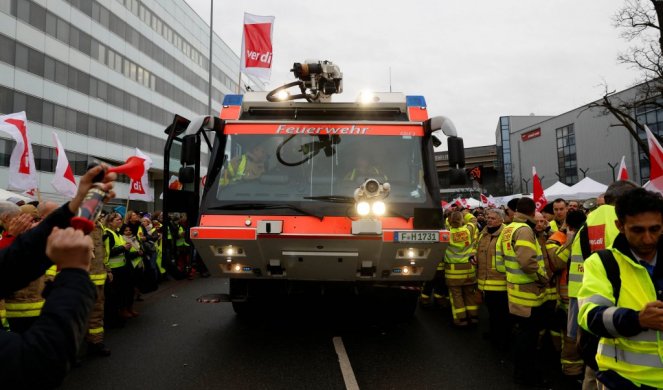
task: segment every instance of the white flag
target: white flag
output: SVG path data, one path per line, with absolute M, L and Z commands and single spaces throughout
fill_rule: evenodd
M 148 171 L 152 164 L 152 159 L 137 148 L 136 147 L 136 157 L 137 157 L 143 160 L 144 167 L 144 171 L 143 175 L 140 180 L 141 181 L 131 179 L 130 185 L 130 189 L 128 199 L 141 200 L 150 202 L 154 200 L 152 192 L 149 187 L 148 175 Z
M 53 137 L 56 148 L 57 160 L 55 172 L 55 176 L 51 183 L 57 192 L 67 197 L 72 198 L 76 195 L 77 189 L 77 185 L 74 176 L 63 147 L 56 133 L 53 131 Z
M 272 49 L 272 34 L 275 17 L 271 16 L 261 16 L 244 13 L 244 24 L 242 42 L 242 52 L 240 66 L 241 71 L 267 81 L 270 79 L 273 52 Z
M 27 131 L 27 119 L 24 111 L 21 112 L 0 116 L 0 131 L 9 135 L 16 141 L 16 145 L 10 157 L 9 176 L 9 189 L 20 190 L 30 190 L 38 187 L 33 151 Z

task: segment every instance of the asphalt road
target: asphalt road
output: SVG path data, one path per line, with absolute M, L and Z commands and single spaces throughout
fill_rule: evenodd
M 242 318 L 235 315 L 230 303 L 202 304 L 196 302 L 196 298 L 207 293 L 228 292 L 227 280 L 211 278 L 189 281 L 169 281 L 136 306 L 142 315 L 130 321 L 124 328 L 107 330 L 106 343 L 112 350 L 112 356 L 85 358 L 80 367 L 74 368 L 63 384 L 62 389 L 316 389 L 351 389 L 354 381 L 362 389 L 522 389 L 512 384 L 510 359 L 481 338 L 482 328 L 463 330 L 450 327 L 450 316 L 438 310 L 418 310 L 412 321 L 396 322 L 352 306 L 345 297 L 319 298 L 295 301 L 284 307 L 272 307 L 270 313 L 253 318 Z

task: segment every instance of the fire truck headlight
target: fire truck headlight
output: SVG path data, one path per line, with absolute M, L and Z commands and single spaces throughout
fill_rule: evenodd
M 372 210 L 373 214 L 377 216 L 381 216 L 385 214 L 386 210 L 386 206 L 384 202 L 380 201 L 377 201 L 372 204 Z
M 236 253 L 235 250 L 236 249 L 231 246 L 228 246 L 225 250 L 225 254 L 228 256 L 232 256 Z
M 290 95 L 288 91 L 286 90 L 281 90 L 275 94 L 275 98 L 278 100 L 283 101 L 288 100 L 288 99 Z
M 357 213 L 361 216 L 365 216 L 369 214 L 371 207 L 369 203 L 365 201 L 361 201 L 356 204 L 356 209 Z
M 362 104 L 368 104 L 376 102 L 380 99 L 376 96 L 372 91 L 366 90 L 360 92 L 356 102 L 358 102 Z

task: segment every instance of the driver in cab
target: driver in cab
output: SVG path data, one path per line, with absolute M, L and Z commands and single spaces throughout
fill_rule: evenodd
M 370 178 L 378 180 L 381 183 L 388 182 L 388 177 L 374 164 L 373 164 L 368 156 L 362 154 L 358 154 L 356 160 L 354 169 L 352 169 L 345 175 L 344 180 L 352 182 L 362 182 Z
M 267 152 L 265 146 L 261 144 L 256 144 L 248 152 L 237 156 L 230 160 L 221 179 L 221 185 L 227 185 L 234 182 L 242 180 L 253 180 L 257 179 L 264 174 L 266 169 L 265 164 L 267 157 Z

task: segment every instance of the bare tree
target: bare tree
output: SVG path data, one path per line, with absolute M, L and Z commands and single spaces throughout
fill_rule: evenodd
M 589 109 L 599 107 L 616 118 L 619 124 L 614 126 L 623 126 L 630 133 L 646 156 L 648 156 L 648 146 L 638 135 L 638 129 L 644 129 L 644 124 L 638 122 L 634 116 L 636 107 L 646 105 L 657 108 L 663 108 L 663 102 L 658 99 L 663 93 L 663 38 L 659 21 L 663 19 L 663 0 L 626 0 L 623 7 L 613 17 L 614 26 L 620 30 L 620 36 L 633 44 L 626 52 L 619 55 L 618 61 L 638 71 L 639 75 L 636 81 L 639 86 L 635 98 L 627 101 L 616 97 L 615 91 L 610 91 L 606 86 L 604 95 L 602 99 L 589 105 Z

